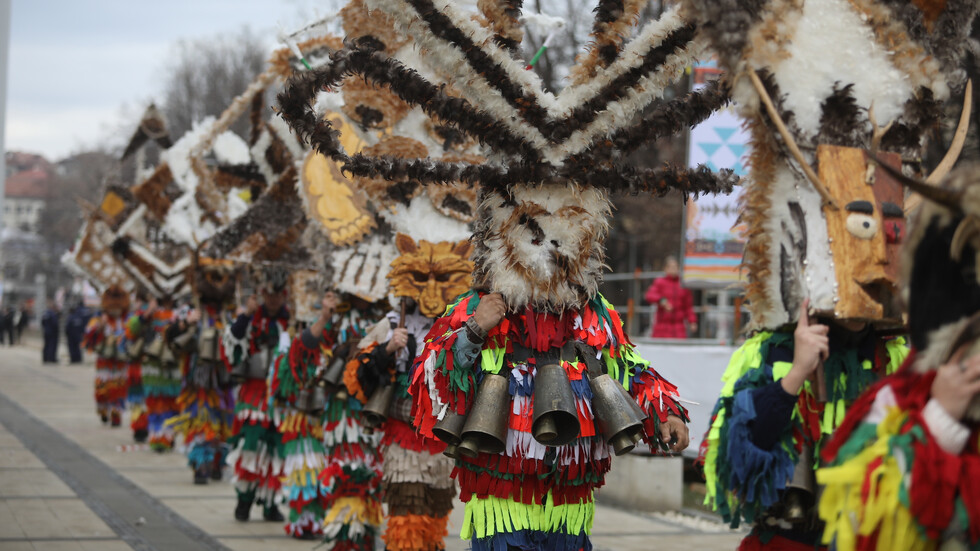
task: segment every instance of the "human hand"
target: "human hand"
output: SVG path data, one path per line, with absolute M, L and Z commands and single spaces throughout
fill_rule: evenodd
M 794 355 L 792 369 L 781 381 L 784 390 L 790 394 L 798 394 L 804 382 L 821 364 L 827 357 L 829 353 L 829 326 L 817 323 L 808 316 L 809 299 L 805 299 L 802 304 L 796 329 L 794 333 Z
M 149 299 L 147 306 L 147 313 L 152 314 L 158 309 L 159 305 L 157 299 L 154 297 Z
M 660 425 L 661 439 L 664 443 L 669 445 L 671 451 L 678 452 L 682 451 L 687 448 L 690 442 L 689 432 L 689 428 L 680 417 L 673 415 L 668 415 L 666 422 Z
M 258 298 L 253 294 L 248 297 L 246 301 L 245 309 L 245 313 L 250 316 L 254 315 L 257 310 L 258 310 L 259 306 Z
M 666 311 L 672 311 L 672 306 L 669 300 L 665 298 L 662 298 L 659 302 L 659 307 L 664 309 Z
M 201 318 L 200 311 L 197 309 L 192 309 L 188 314 L 186 318 L 187 325 L 192 325 L 197 323 Z
M 339 297 L 334 291 L 327 291 L 324 295 L 321 301 L 321 317 L 325 316 L 330 317 L 336 309 L 339 302 Z
M 940 367 L 933 382 L 931 390 L 932 396 L 953 419 L 961 420 L 964 416 L 973 397 L 980 392 L 980 355 L 974 355 L 968 358 L 963 358 L 964 354 L 961 349 L 950 362 Z
M 408 332 L 406 328 L 395 328 L 393 334 L 386 346 L 386 351 L 390 354 L 392 354 L 406 346 L 408 341 Z
M 474 318 L 477 324 L 486 332 L 490 331 L 493 328 L 503 319 L 507 312 L 507 308 L 501 294 L 497 293 L 491 293 L 483 296 L 474 313 Z

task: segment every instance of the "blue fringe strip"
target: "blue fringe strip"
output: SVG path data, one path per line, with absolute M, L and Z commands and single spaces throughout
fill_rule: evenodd
M 227 448 L 223 445 L 216 445 L 212 443 L 204 442 L 200 442 L 192 445 L 188 453 L 188 465 L 196 470 L 199 466 L 207 464 L 212 464 L 218 456 L 222 467 L 226 466 Z
M 741 501 L 746 504 L 761 505 L 762 511 L 779 502 L 779 494 L 793 474 L 795 466 L 795 458 L 782 445 L 778 445 L 770 451 L 765 451 L 752 444 L 749 423 L 756 418 L 752 392 L 745 391 L 736 394 L 731 417 L 729 421 L 730 428 L 727 449 L 728 462 L 731 469 L 729 488 L 739 488 Z
M 562 533 L 524 530 L 514 532 L 499 533 L 487 538 L 471 538 L 472 551 L 508 551 L 515 548 L 524 551 L 536 551 L 540 550 L 559 551 L 591 551 L 593 548 L 588 535 L 584 533 L 576 535 L 571 535 Z

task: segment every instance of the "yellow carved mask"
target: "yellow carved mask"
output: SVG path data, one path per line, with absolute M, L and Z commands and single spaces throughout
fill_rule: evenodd
M 428 317 L 437 317 L 443 315 L 447 307 L 457 296 L 469 290 L 471 283 L 471 275 L 474 264 L 469 258 L 472 244 L 468 241 L 431 243 L 424 240 L 417 242 L 407 235 L 399 233 L 394 241 L 401 255 L 392 262 L 392 268 L 388 275 L 391 291 L 394 296 L 412 298 L 418 303 L 421 313 Z

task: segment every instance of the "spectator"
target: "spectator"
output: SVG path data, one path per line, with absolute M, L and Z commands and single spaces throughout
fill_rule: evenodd
M 697 331 L 697 318 L 693 311 L 692 304 L 693 300 L 690 291 L 681 286 L 679 278 L 679 265 L 675 256 L 668 256 L 665 262 L 664 276 L 656 279 L 646 292 L 645 298 L 649 303 L 657 305 L 655 321 L 651 336 L 657 338 L 671 338 L 682 339 L 687 338 L 684 322 L 688 322 L 691 333 Z
M 6 330 L 9 341 L 9 345 L 12 346 L 17 343 L 16 336 L 16 312 L 13 308 L 9 307 L 4 310 L 4 329 Z
M 73 307 L 68 316 L 66 323 L 65 330 L 70 358 L 70 363 L 74 364 L 81 363 L 83 358 L 81 348 L 81 344 L 90 316 L 89 312 L 83 304 L 79 302 Z
M 57 363 L 57 351 L 60 320 L 60 314 L 54 302 L 49 300 L 47 304 L 47 308 L 42 317 L 41 323 L 43 335 L 43 363 Z
M 19 315 L 17 319 L 16 334 L 19 342 L 20 338 L 21 339 L 23 332 L 29 324 L 30 317 L 30 313 L 28 309 L 26 304 L 22 304 L 19 311 Z

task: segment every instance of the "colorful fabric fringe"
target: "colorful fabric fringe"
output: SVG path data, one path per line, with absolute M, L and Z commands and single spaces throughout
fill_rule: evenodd
M 824 541 L 843 551 L 869 551 L 879 549 L 929 551 L 943 547 L 980 550 L 980 430 L 974 426 L 963 451 L 957 455 L 947 452 L 937 442 L 923 416 L 929 401 L 935 372 L 924 374 L 903 370 L 864 395 L 849 414 L 850 423 L 836 434 L 824 454 L 829 465 L 817 472 L 818 481 L 826 487 L 819 505 L 819 515 L 825 523 Z
M 287 524 L 285 530 L 287 534 L 296 537 L 318 536 L 322 534 L 326 497 L 319 477 L 326 465 L 326 455 L 323 443 L 323 426 L 320 417 L 295 409 L 296 400 L 301 389 L 307 382 L 312 381 L 318 366 L 319 351 L 308 348 L 302 343 L 302 337 L 295 337 L 292 342 L 288 353 L 278 359 L 272 382 L 272 393 L 284 406 L 278 429 L 282 439 L 283 467 L 282 472 L 282 491 L 290 508 Z
M 479 454 L 475 459 L 459 458 L 452 476 L 459 482 L 467 513 L 461 532 L 464 539 L 470 539 L 475 550 L 503 550 L 509 548 L 575 550 L 592 548 L 588 538 L 594 512 L 593 490 L 601 486 L 610 467 L 610 448 L 597 433 L 591 405 L 592 393 L 585 371 L 587 362 L 619 382 L 649 416 L 644 423 L 644 440 L 655 453 L 668 448 L 660 439 L 659 426 L 672 414 L 686 421 L 688 416 L 677 400 L 677 389 L 657 374 L 635 351 L 623 331 L 620 317 L 606 300 L 598 295 L 583 310 L 556 315 L 530 310 L 509 315 L 491 330 L 482 345 L 469 342 L 464 325 L 474 313 L 482 295 L 472 292 L 461 296 L 435 323 L 415 364 L 410 378 L 414 423 L 422 436 L 435 441 L 432 428 L 446 410 L 466 415 L 485 373 L 505 375 L 510 381 L 511 412 L 505 450 L 502 454 Z M 574 340 L 597 352 L 596 363 L 579 355 L 559 362 L 570 380 L 576 403 L 580 428 L 578 436 L 566 446 L 547 447 L 537 442 L 531 434 L 534 383 L 537 373 L 535 356 L 553 355 Z
M 718 511 L 734 528 L 742 521 L 754 523 L 779 501 L 805 445 L 818 455 L 826 439 L 843 421 L 848 405 L 884 373 L 895 372 L 909 352 L 902 337 L 885 341 L 883 350 L 875 345 L 879 340 L 871 334 L 864 342 L 842 347 L 832 340 L 830 355 L 824 363 L 827 403 L 818 402 L 810 382 L 806 382 L 793 409 L 791 421 L 772 450 L 761 449 L 752 442 L 751 426 L 757 416 L 752 392 L 783 378 L 793 365 L 790 361 L 777 361 L 772 358 L 792 358 L 793 334 L 761 332 L 749 339 L 734 353 L 722 379 L 724 383 L 721 396 L 715 406 L 710 427 L 703 440 L 700 459 L 704 464 L 707 492 L 705 503 Z
M 83 343 L 86 348 L 96 353 L 95 400 L 98 414 L 105 419 L 111 416 L 115 425 L 125 408 L 128 390 L 129 363 L 121 358 L 125 358 L 125 327 L 120 319 L 104 317 L 92 319 L 83 338 Z M 110 356 L 103 355 L 103 349 L 108 339 L 114 349 Z
M 144 357 L 140 369 L 140 379 L 144 397 L 143 408 L 145 412 L 149 446 L 156 451 L 164 451 L 172 449 L 174 442 L 173 431 L 165 423 L 179 413 L 176 401 L 181 389 L 180 372 L 177 366 L 162 366 L 158 358 Z M 127 333 L 133 336 L 142 335 L 147 346 L 154 339 L 163 339 L 166 329 L 173 319 L 173 312 L 168 309 L 158 309 L 151 315 L 133 316 L 127 323 Z
M 270 404 L 269 385 L 267 379 L 246 379 L 239 385 L 234 420 L 228 443 L 231 449 L 229 460 L 234 466 L 234 480 L 239 501 L 256 502 L 267 507 L 275 505 L 281 490 L 283 464 L 282 443 Z M 250 320 L 242 338 L 236 338 L 231 327 L 224 333 L 223 348 L 225 357 L 229 358 L 232 366 L 238 366 L 257 354 L 265 354 L 270 363 L 267 368 L 276 364 L 277 349 L 280 335 L 285 334 L 288 321 L 288 313 L 275 320 L 266 315 L 265 307 L 260 307 Z

